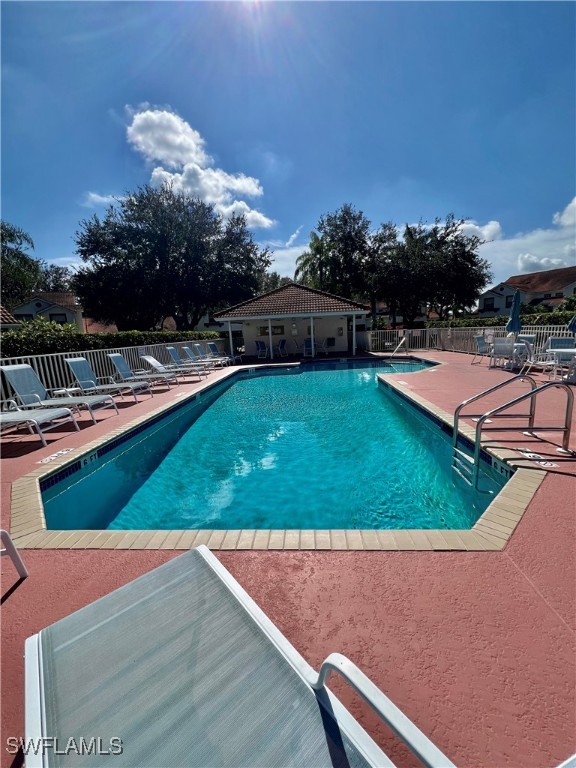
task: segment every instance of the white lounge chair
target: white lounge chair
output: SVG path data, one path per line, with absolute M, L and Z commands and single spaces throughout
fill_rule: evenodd
M 10 400 L 1 402 L 2 407 L 8 407 L 0 412 L 0 427 L 1 431 L 26 426 L 30 433 L 35 430 L 44 446 L 48 445 L 43 433 L 71 421 L 78 432 L 79 426 L 69 408 L 37 408 L 19 409 L 15 401 Z
M 207 342 L 207 359 L 221 359 L 227 362 L 225 364 L 234 364 L 238 360 L 242 361 L 242 356 L 232 354 L 228 355 L 220 352 L 215 342 Z
M 200 376 L 207 377 L 207 371 L 206 367 L 192 361 L 191 359 L 185 360 L 180 357 L 175 347 L 171 346 L 167 346 L 166 349 L 173 361 L 173 363 L 170 367 L 173 365 L 177 368 L 194 371 Z
M 112 377 L 98 377 L 85 357 L 64 358 L 72 373 L 79 387 L 86 393 L 101 393 L 118 394 L 122 396 L 125 394 L 131 394 L 137 402 L 137 394 L 142 392 L 147 393 L 153 396 L 149 382 L 145 381 L 137 382 L 115 382 Z
M 209 550 L 204 546 L 191 550 L 28 638 L 25 644 L 25 739 L 28 744 L 48 736 L 66 745 L 70 734 L 97 734 L 103 744 L 122 751 L 118 764 L 141 768 L 207 766 L 213 768 L 291 766 L 304 768 L 382 766 L 394 765 L 326 685 L 329 673 L 337 671 L 427 767 L 453 768 L 453 763 L 350 661 L 339 654 L 330 654 L 317 674 Z M 81 763 L 87 766 L 110 766 L 114 758 L 108 755 L 83 755 Z M 42 765 L 42 755 L 28 752 L 26 768 Z
M 198 381 L 202 380 L 201 374 L 198 370 L 183 366 L 179 367 L 175 365 L 166 366 L 162 364 L 154 357 L 150 355 L 142 355 L 141 359 L 145 361 L 156 374 L 171 374 L 176 377 L 177 380 L 178 375 L 183 376 L 188 376 L 195 375 Z
M 183 346 L 182 351 L 189 359 L 194 364 L 207 370 L 213 370 L 216 368 L 220 368 L 224 367 L 225 363 L 221 361 L 212 359 L 202 359 L 188 346 Z
M 131 382 L 146 381 L 153 385 L 160 383 L 165 383 L 169 388 L 172 383 L 179 384 L 179 381 L 174 373 L 159 373 L 144 369 L 132 370 L 123 355 L 119 353 L 108 353 L 108 356 L 114 365 L 122 382 Z
M 225 366 L 229 364 L 230 358 L 226 356 L 218 354 L 215 355 L 210 352 L 203 350 L 200 344 L 196 342 L 192 344 L 197 355 L 201 361 L 210 361 L 219 363 L 221 366 Z
M 16 364 L 0 366 L 7 380 L 17 396 L 18 401 L 24 406 L 35 408 L 40 407 L 45 408 L 49 407 L 72 408 L 79 411 L 82 406 L 89 411 L 92 421 L 96 423 L 94 410 L 113 407 L 118 415 L 118 411 L 115 401 L 110 394 L 71 396 L 66 388 L 55 388 L 47 390 L 32 367 L 26 364 Z

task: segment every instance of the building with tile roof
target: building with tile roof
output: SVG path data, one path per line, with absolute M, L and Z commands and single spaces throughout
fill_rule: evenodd
M 227 322 L 230 328 L 232 322 L 241 323 L 246 355 L 257 355 L 257 341 L 265 344 L 269 355 L 273 359 L 275 350 L 281 339 L 285 339 L 288 353 L 301 354 L 304 339 L 310 338 L 313 354 L 316 348 L 331 353 L 356 353 L 359 335 L 366 330 L 366 317 L 370 310 L 368 306 L 342 297 L 294 283 L 290 283 L 214 314 L 214 319 L 219 322 Z
M 521 303 L 540 306 L 544 309 L 553 309 L 569 297 L 576 294 L 576 266 L 557 269 L 512 276 L 498 285 L 487 290 L 480 296 L 478 313 L 482 317 L 494 317 L 508 314 L 511 307 L 514 294 L 516 290 L 520 291 Z
M 0 330 L 10 330 L 18 328 L 20 326 L 20 322 L 6 309 L 0 304 Z
M 36 292 L 28 301 L 14 308 L 13 313 L 15 318 L 19 321 L 33 320 L 42 317 L 47 320 L 63 324 L 67 323 L 76 324 L 81 333 L 86 331 L 81 306 L 72 292 Z

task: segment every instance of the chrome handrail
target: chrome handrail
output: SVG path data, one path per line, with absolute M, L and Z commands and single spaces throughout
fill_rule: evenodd
M 531 413 L 534 412 L 533 404 L 537 395 L 552 387 L 557 387 L 566 391 L 567 399 L 563 427 L 547 426 L 534 426 L 533 419 L 529 425 L 531 432 L 540 431 L 563 431 L 562 451 L 570 452 L 569 445 L 574 397 L 571 387 L 561 382 L 548 382 L 536 389 L 519 396 L 508 402 L 482 415 L 478 420 L 475 433 L 474 458 L 474 486 L 477 487 L 479 470 L 480 443 L 483 424 L 489 418 L 498 416 L 500 412 L 529 398 L 531 402 Z M 516 431 L 516 427 L 506 426 L 508 427 L 492 427 L 486 428 L 493 431 Z
M 456 449 L 459 432 L 458 428 L 460 415 L 463 408 L 471 403 L 481 399 L 485 396 L 502 388 L 507 386 L 512 383 L 521 380 L 530 382 L 532 392 L 538 387 L 536 382 L 531 376 L 520 374 L 504 381 L 467 399 L 459 404 L 456 408 L 454 413 L 453 434 L 452 446 Z M 514 417 L 523 417 L 525 416 L 529 418 L 529 426 L 532 426 L 534 417 L 534 408 L 533 401 L 531 401 L 530 410 L 530 414 L 515 414 Z M 475 418 L 484 415 L 480 413 L 478 414 L 467 414 L 465 418 Z

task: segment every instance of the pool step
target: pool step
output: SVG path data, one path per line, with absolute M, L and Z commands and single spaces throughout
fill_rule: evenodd
M 467 483 L 472 486 L 474 478 L 474 461 L 472 456 L 463 450 L 455 447 L 453 450 L 452 461 L 452 469 Z

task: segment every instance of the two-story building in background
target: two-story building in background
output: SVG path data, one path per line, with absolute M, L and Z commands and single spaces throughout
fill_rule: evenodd
M 478 313 L 480 317 L 495 317 L 509 314 L 514 294 L 517 289 L 520 293 L 521 302 L 527 305 L 542 307 L 542 310 L 552 310 L 569 297 L 576 294 L 576 266 L 513 276 L 484 292 L 479 299 Z

